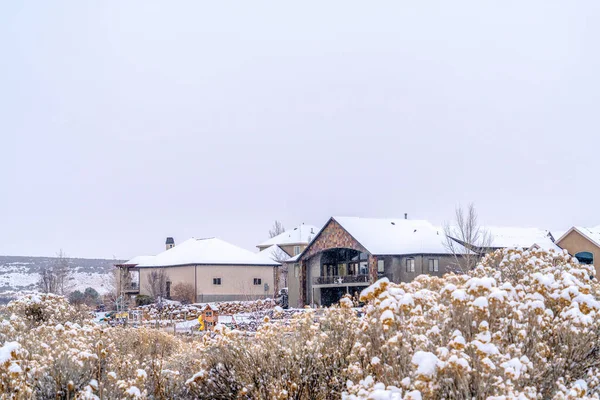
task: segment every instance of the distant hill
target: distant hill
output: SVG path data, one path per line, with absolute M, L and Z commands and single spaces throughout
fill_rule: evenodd
M 36 285 L 38 281 L 40 269 L 44 266 L 56 263 L 58 259 L 54 257 L 1 256 L 0 257 L 0 293 L 14 291 L 33 291 L 37 290 Z M 69 286 L 72 286 L 73 290 L 83 290 L 88 287 L 92 287 L 102 294 L 108 291 L 107 285 L 109 281 L 109 273 L 114 270 L 114 264 L 122 261 L 118 260 L 98 259 L 69 258 L 68 262 L 73 271 L 72 278 Z

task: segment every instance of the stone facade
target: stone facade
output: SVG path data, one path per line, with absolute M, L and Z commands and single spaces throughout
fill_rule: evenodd
M 307 296 L 307 260 L 319 253 L 329 249 L 338 248 L 346 248 L 355 250 L 369 254 L 369 252 L 344 229 L 334 220 L 332 218 L 322 230 L 320 234 L 316 237 L 302 256 L 299 261 L 301 266 L 300 289 L 300 304 L 306 304 Z M 377 258 L 369 255 L 369 274 L 373 283 L 377 276 Z
M 302 255 L 301 259 L 305 260 L 322 251 L 334 248 L 348 248 L 367 253 L 369 252 L 332 218 L 322 230 L 318 237 L 313 240 L 306 253 Z
M 372 284 L 376 282 L 378 278 L 377 263 L 378 265 L 378 258 L 377 256 L 369 255 L 368 263 L 369 267 L 369 275 L 370 283 Z

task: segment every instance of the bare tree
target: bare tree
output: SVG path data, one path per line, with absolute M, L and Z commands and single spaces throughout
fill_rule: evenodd
M 471 202 L 465 211 L 460 205 L 455 209 L 455 220 L 452 224 L 448 223 L 444 223 L 445 245 L 446 249 L 454 256 L 455 264 L 454 266 L 455 272 L 466 272 L 475 267 L 491 246 L 492 242 L 492 237 L 490 232 L 479 226 L 477 211 Z
M 66 295 L 70 287 L 69 281 L 72 276 L 72 272 L 69 266 L 69 260 L 61 248 L 56 258 L 51 264 L 42 266 L 39 273 L 40 275 L 38 283 L 38 288 L 45 293 L 52 293 L 62 295 Z
M 167 287 L 168 275 L 164 268 L 159 268 L 151 271 L 147 278 L 146 288 L 152 297 L 159 300 L 164 297 L 166 297 L 167 291 Z
M 279 235 L 280 234 L 285 232 L 285 229 L 283 225 L 280 221 L 276 220 L 271 230 L 269 230 L 269 234 L 270 238 L 272 238 Z
M 276 246 L 272 251 L 270 256 L 273 261 L 280 263 L 282 263 L 290 258 L 290 256 L 278 246 Z
M 272 252 L 270 256 L 272 260 L 282 265 L 274 267 L 274 281 L 275 285 L 274 292 L 276 293 L 282 287 L 287 287 L 287 264 L 283 263 L 290 258 L 290 256 L 278 246 L 276 245 Z

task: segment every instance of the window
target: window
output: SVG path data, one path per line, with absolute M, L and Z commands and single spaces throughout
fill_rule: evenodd
M 169 299 L 171 298 L 171 281 L 167 281 L 166 284 L 166 298 Z
M 262 283 L 262 282 L 261 278 L 254 278 L 254 285 L 261 285 Z
M 589 265 L 593 264 L 594 260 L 593 254 L 590 252 L 580 252 L 576 254 L 575 255 L 575 256 L 581 264 L 587 264 Z
M 368 275 L 369 271 L 368 263 L 366 262 L 361 262 L 360 265 L 360 274 L 363 275 Z
M 413 258 L 410 258 L 406 259 L 406 272 L 415 272 L 415 259 Z
M 384 260 L 378 260 L 377 263 L 377 272 L 380 273 L 384 273 L 385 269 L 384 262 Z
M 210 311 L 206 311 L 205 313 L 206 317 L 212 317 L 212 312 Z
M 294 255 L 296 255 L 300 254 L 300 246 L 294 246 L 294 251 L 293 249 Z
M 213 278 L 213 285 L 221 285 L 221 278 Z
M 429 272 L 438 272 L 439 270 L 439 260 L 437 259 L 429 259 Z
M 294 277 L 299 277 L 299 264 L 294 264 Z

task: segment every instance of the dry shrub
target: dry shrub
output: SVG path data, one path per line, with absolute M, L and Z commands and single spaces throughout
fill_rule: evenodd
M 60 296 L 32 296 L 10 303 L 6 308 L 6 319 L 0 323 L 0 397 L 15 399 L 44 398 L 77 399 L 192 399 L 388 399 L 393 400 L 440 399 L 599 399 L 600 388 L 600 325 L 596 322 L 600 312 L 599 282 L 590 278 L 594 267 L 582 265 L 566 254 L 537 251 L 503 250 L 490 255 L 475 269 L 466 275 L 421 276 L 410 283 L 394 284 L 381 280 L 363 292 L 365 316 L 358 318 L 349 299 L 343 299 L 341 306 L 323 310 L 306 310 L 285 321 L 265 320 L 255 333 L 230 330 L 220 325 L 214 332 L 199 338 L 187 338 L 152 329 L 114 328 L 96 325 L 79 314 Z
M 221 328 L 215 337 L 206 336 L 201 348 L 202 352 L 202 369 L 189 380 L 188 384 L 198 399 L 229 399 L 233 398 L 252 399 L 338 399 L 345 383 L 344 371 L 356 337 L 358 320 L 356 313 L 348 306 L 352 302 L 346 301 L 344 307 L 325 310 L 323 316 L 317 318 L 312 310 L 296 315 L 288 325 L 267 322 L 257 331 L 255 335 Z
M 195 289 L 193 284 L 180 282 L 174 285 L 171 289 L 171 299 L 182 302 L 184 304 L 190 304 L 195 302 Z
M 58 296 L 25 298 L 9 304 L 5 312 L 13 312 L 0 326 L 0 373 L 0 397 L 17 399 L 44 398 L 152 398 L 156 399 L 189 398 L 190 394 L 185 382 L 200 366 L 195 359 L 198 355 L 194 344 L 164 332 L 150 329 L 114 328 L 97 325 L 85 318 L 79 323 L 65 321 L 68 315 L 77 316 L 76 312 L 65 298 Z
M 564 253 L 505 249 L 492 254 L 467 275 L 446 275 L 442 278 L 421 275 L 411 283 L 393 284 L 382 280 L 363 293 L 363 300 L 370 301 L 360 328 L 361 333 L 349 360 L 348 374 L 351 381 L 344 396 L 348 399 L 374 398 L 417 399 L 492 399 L 535 398 L 554 399 L 597 398 L 599 392 L 600 364 L 600 327 L 596 321 L 600 310 L 598 281 L 590 279 L 594 267 L 579 264 L 577 260 Z
M 55 324 L 69 322 L 81 322 L 90 319 L 90 309 L 85 306 L 78 306 L 70 304 L 64 297 L 49 293 L 44 294 L 29 294 L 10 302 L 5 308 L 5 312 L 24 319 L 31 326 L 37 326 L 41 324 Z

